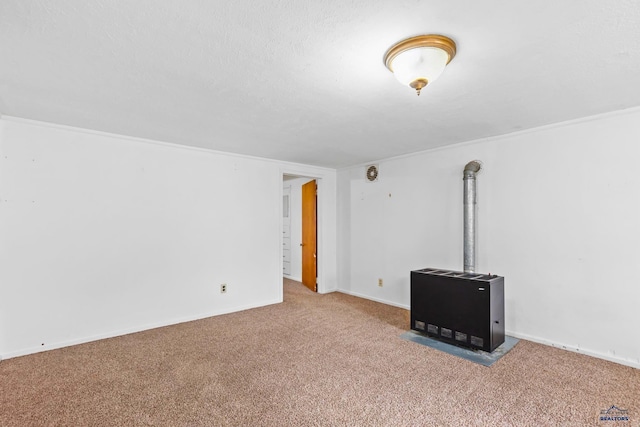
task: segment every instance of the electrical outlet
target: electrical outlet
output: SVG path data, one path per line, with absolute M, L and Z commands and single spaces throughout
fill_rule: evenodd
M 226 293 L 227 291 L 227 284 L 221 284 L 220 287 L 220 293 Z
M 383 280 L 384 279 L 380 278 L 378 280 L 378 285 L 379 287 L 383 287 Z

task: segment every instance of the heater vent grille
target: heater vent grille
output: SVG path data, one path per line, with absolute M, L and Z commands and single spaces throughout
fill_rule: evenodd
M 456 331 L 455 334 L 455 339 L 458 341 L 466 342 L 467 340 L 467 334 L 460 332 Z
M 479 347 L 483 347 L 484 345 L 484 340 L 481 338 L 475 336 L 471 336 L 470 339 L 471 346 L 472 345 Z

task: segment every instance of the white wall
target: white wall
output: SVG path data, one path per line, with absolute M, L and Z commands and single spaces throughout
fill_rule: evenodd
M 0 122 L 0 356 L 5 358 L 150 328 L 282 301 L 281 239 L 282 225 L 282 169 L 323 175 L 331 184 L 323 192 L 329 208 L 325 214 L 327 232 L 335 234 L 335 171 L 189 148 L 5 117 Z M 325 239 L 323 248 L 334 256 L 334 262 L 325 263 L 325 288 L 336 288 L 335 239 Z M 228 293 L 220 295 L 219 284 L 228 283 Z
M 506 276 L 506 327 L 509 334 L 582 352 L 640 368 L 640 342 L 637 329 L 640 324 L 640 281 L 637 270 L 640 253 L 640 175 L 637 168 L 640 155 L 640 109 L 635 109 L 388 160 L 380 161 L 380 182 L 367 184 L 364 179 L 364 166 L 338 172 L 340 285 L 342 291 L 409 308 L 409 271 L 420 268 L 435 267 L 462 270 L 462 169 L 469 160 L 480 159 L 485 164 L 478 178 L 478 248 L 477 271 Z M 378 287 L 377 278 L 384 278 L 384 287 Z

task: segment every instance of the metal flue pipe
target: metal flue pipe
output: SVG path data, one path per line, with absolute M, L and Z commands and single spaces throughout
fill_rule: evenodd
M 464 272 L 469 273 L 475 273 L 475 267 L 476 231 L 476 175 L 481 169 L 482 165 L 480 161 L 476 160 L 467 163 L 463 171 L 464 193 L 463 197 L 464 199 L 464 250 Z

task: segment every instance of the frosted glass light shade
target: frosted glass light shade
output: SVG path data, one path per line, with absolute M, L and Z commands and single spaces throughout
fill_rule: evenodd
M 452 60 L 456 53 L 456 45 L 454 41 L 447 37 L 439 35 L 422 35 L 401 41 L 388 50 L 384 58 L 385 64 L 389 70 L 393 72 L 398 81 L 415 89 L 419 96 L 422 88 L 436 80 L 442 73 L 447 64 Z
M 428 83 L 432 83 L 441 75 L 445 68 L 449 58 L 447 53 L 439 48 L 426 47 L 424 48 L 417 48 L 405 51 L 396 56 L 390 64 L 392 68 L 394 75 L 400 83 L 407 86 L 412 82 L 418 79 L 425 79 Z

